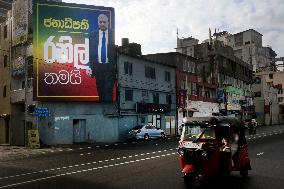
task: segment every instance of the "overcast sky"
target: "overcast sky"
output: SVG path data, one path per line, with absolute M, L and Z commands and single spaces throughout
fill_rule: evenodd
M 233 34 L 249 29 L 254 29 L 263 34 L 263 46 L 271 46 L 279 56 L 284 56 L 284 0 L 63 0 L 63 2 L 69 2 L 83 4 L 114 7 L 116 19 L 116 44 L 121 46 L 121 38 L 129 38 L 130 42 L 135 42 L 142 45 L 142 53 L 144 54 L 175 51 L 176 43 L 176 33 L 178 27 L 179 33 L 179 37 L 187 37 L 191 36 L 198 39 L 201 42 L 208 38 L 208 28 L 210 27 L 213 32 L 216 28 L 221 31 L 225 30 Z

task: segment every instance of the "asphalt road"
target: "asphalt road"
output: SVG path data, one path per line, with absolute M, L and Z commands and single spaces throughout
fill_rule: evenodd
M 85 145 L 79 146 L 66 150 L 34 156 L 26 157 L 10 160 L 0 161 L 0 189 L 5 188 L 75 188 L 112 188 L 116 189 L 135 188 L 186 188 L 183 181 L 176 151 L 178 138 L 172 136 L 169 140 L 154 140 L 146 142 L 121 143 L 105 145 Z M 248 135 L 249 154 L 253 170 L 249 172 L 249 177 L 246 179 L 242 179 L 237 171 L 229 176 L 209 179 L 201 179 L 195 184 L 194 188 L 243 188 L 258 189 L 265 188 L 280 189 L 284 188 L 284 126 L 280 127 L 270 127 L 259 129 L 257 135 Z

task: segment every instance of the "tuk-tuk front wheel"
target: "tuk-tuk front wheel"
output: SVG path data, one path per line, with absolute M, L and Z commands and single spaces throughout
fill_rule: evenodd
M 246 178 L 248 175 L 248 170 L 247 169 L 244 169 L 240 170 L 240 175 L 244 178 Z
M 185 173 L 183 174 L 184 182 L 187 184 L 193 184 L 196 178 L 195 174 L 193 173 Z

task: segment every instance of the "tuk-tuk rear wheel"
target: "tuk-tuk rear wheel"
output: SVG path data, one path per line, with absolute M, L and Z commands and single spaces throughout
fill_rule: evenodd
M 240 170 L 240 175 L 244 178 L 246 178 L 248 175 L 248 170 L 247 169 L 244 169 Z

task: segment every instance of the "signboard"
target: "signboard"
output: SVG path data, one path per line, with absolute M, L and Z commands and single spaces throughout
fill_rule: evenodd
M 188 90 L 179 90 L 178 97 L 178 107 L 184 109 L 186 105 L 187 91 Z
M 225 101 L 225 95 L 224 90 L 218 90 L 217 93 L 217 102 L 220 103 L 224 103 Z
M 171 111 L 171 107 L 170 104 L 163 104 L 147 103 L 142 103 L 144 102 L 140 103 L 138 101 L 136 104 L 136 112 L 139 113 L 167 113 Z M 155 122 L 154 120 L 153 122 Z
M 46 117 L 50 115 L 49 110 L 48 108 L 44 107 L 35 107 L 34 110 L 33 115 L 39 117 Z
M 28 33 L 28 17 L 29 3 L 30 5 L 29 0 L 18 0 L 13 3 L 12 10 L 13 21 L 12 24 L 12 44 L 13 46 L 16 45 L 23 43 L 27 41 Z
M 37 129 L 30 129 L 32 130 L 28 130 L 28 146 L 32 148 L 40 148 L 39 135 L 39 133 Z
M 36 0 L 33 3 L 33 36 L 34 66 L 35 77 L 34 88 L 34 100 L 57 101 L 89 101 L 108 102 L 115 101 L 116 97 L 116 84 L 114 42 L 114 10 L 113 8 L 55 2 Z

